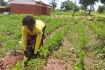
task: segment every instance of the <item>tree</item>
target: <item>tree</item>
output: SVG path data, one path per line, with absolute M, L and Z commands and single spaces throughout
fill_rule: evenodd
M 100 13 L 101 13 L 105 12 L 105 5 L 101 6 L 100 5 L 97 11 Z
M 80 6 L 81 11 L 82 10 L 85 10 L 85 7 L 84 6 Z
M 61 2 L 61 7 L 59 8 L 66 10 L 73 10 L 74 4 L 72 1 L 66 0 L 68 1 Z
M 74 16 L 76 9 L 76 0 L 75 0 L 74 11 L 72 15 L 72 18 Z
M 72 18 L 77 10 L 78 12 L 79 10 L 79 6 L 76 5 L 76 0 L 75 1 L 73 9 L 73 11 Z
M 52 6 L 53 10 L 57 7 L 57 2 L 56 1 L 58 0 L 51 0 L 53 1 L 49 4 Z
M 79 3 L 83 6 L 85 7 L 85 12 L 88 6 L 90 6 L 90 9 L 88 14 L 90 14 L 92 9 L 93 9 L 93 5 L 96 4 L 94 3 L 99 1 L 97 0 L 80 0 Z
M 101 0 L 99 1 L 103 4 L 105 4 L 105 0 Z
M 6 6 L 5 5 L 5 4 L 4 0 L 0 0 L 0 5 Z
M 84 5 L 84 10 L 86 11 L 88 5 L 87 1 L 89 0 L 80 0 L 79 2 L 83 7 Z
M 5 0 L 0 0 L 0 5 L 5 6 L 9 6 L 9 3 L 4 1 Z

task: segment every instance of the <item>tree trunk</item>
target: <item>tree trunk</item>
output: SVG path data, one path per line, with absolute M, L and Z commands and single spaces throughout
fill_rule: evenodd
M 84 12 L 85 14 L 86 12 L 86 8 Z
M 90 5 L 90 9 L 88 14 L 90 15 L 91 14 L 92 6 L 93 5 Z
M 76 0 L 75 0 L 75 4 L 74 11 L 72 15 L 72 17 L 73 17 L 76 11 Z
M 86 8 L 85 6 L 85 10 L 84 13 L 86 13 L 87 6 Z
M 72 17 L 73 17 L 76 11 L 76 6 L 72 15 Z
M 90 15 L 91 13 L 91 9 L 90 9 L 88 14 Z

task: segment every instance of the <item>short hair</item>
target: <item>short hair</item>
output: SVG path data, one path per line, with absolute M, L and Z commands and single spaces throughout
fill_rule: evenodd
M 35 24 L 35 21 L 34 17 L 27 15 L 29 16 L 25 16 L 22 21 L 22 26 L 29 24 L 32 25 L 30 24 Z

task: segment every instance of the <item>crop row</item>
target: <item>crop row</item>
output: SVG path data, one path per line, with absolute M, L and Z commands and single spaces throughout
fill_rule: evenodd
M 59 24 L 55 26 L 60 26 L 61 22 L 64 21 L 66 21 L 63 23 L 67 25 L 64 25 L 65 28 L 64 29 L 60 29 L 59 32 L 56 33 L 52 35 L 45 40 L 45 46 L 41 46 L 39 51 L 40 53 L 38 58 L 33 60 L 32 58 L 32 60 L 28 62 L 28 66 L 27 69 L 28 69 L 31 70 L 37 69 L 40 70 L 45 63 L 46 63 L 46 59 L 50 53 L 54 50 L 58 50 L 60 45 L 62 44 L 64 34 L 66 33 L 70 26 L 68 22 L 70 21 L 66 19 L 64 20 L 59 19 L 59 22 L 57 19 L 56 22 L 57 20 Z M 16 66 L 15 67 L 11 67 L 10 70 L 18 69 L 21 70 L 20 68 L 22 68 L 22 70 L 26 69 L 26 68 L 22 67 L 24 66 L 24 61 L 25 63 L 26 59 L 25 57 L 24 60 L 22 62 L 18 62 Z M 56 24 L 58 23 L 53 23 Z M 51 23 L 50 21 L 49 23 Z
M 29 14 L 25 14 L 17 15 L 19 14 L 15 14 L 13 15 L 0 15 L 0 46 L 2 50 L 1 52 L 0 50 L 0 58 L 4 56 L 5 56 L 5 52 L 9 52 L 7 51 L 10 50 L 13 52 L 15 51 L 16 52 L 15 48 L 16 49 L 22 48 L 21 47 L 21 41 L 22 35 L 21 30 L 22 26 L 22 22 L 21 22 L 23 17 Z M 53 18 L 45 16 L 37 17 L 39 16 L 34 16 L 35 18 L 36 19 L 44 21 L 47 27 L 46 30 L 46 34 L 49 34 L 50 33 L 60 26 L 64 25 L 63 21 L 64 22 L 65 21 L 61 18 Z M 15 54 L 16 56 L 16 53 Z

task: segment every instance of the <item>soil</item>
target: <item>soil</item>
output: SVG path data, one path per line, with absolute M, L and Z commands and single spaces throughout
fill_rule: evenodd
M 22 61 L 23 59 L 23 54 L 21 53 L 16 56 L 11 55 L 9 56 L 4 57 L 4 59 L 0 61 L 0 70 L 9 70 L 10 65 L 11 66 L 15 66 L 17 62 L 18 61 Z
M 69 57 L 67 61 L 60 59 L 54 58 L 50 58 L 46 60 L 48 61 L 46 66 L 44 66 L 42 70 L 74 70 L 72 66 L 73 64 L 72 58 L 71 60 Z
M 41 70 L 63 70 L 63 69 L 62 65 L 58 62 L 60 60 L 52 58 L 50 59 L 48 59 L 47 65 L 43 67 L 43 69 Z
M 71 58 L 68 57 L 61 58 L 62 59 L 58 58 L 53 54 L 58 51 L 54 51 L 47 60 L 47 65 L 43 67 L 43 69 L 42 70 L 74 70 L 72 65 L 73 65 L 74 61 Z M 70 46 L 70 42 L 65 37 L 63 39 L 65 40 L 63 41 L 62 45 L 60 46 L 61 48 L 59 48 L 59 51 L 61 48 L 64 48 L 68 46 Z M 59 54 L 60 52 L 58 52 Z M 64 59 L 64 58 L 66 58 Z M 65 60 L 65 59 L 67 59 Z

